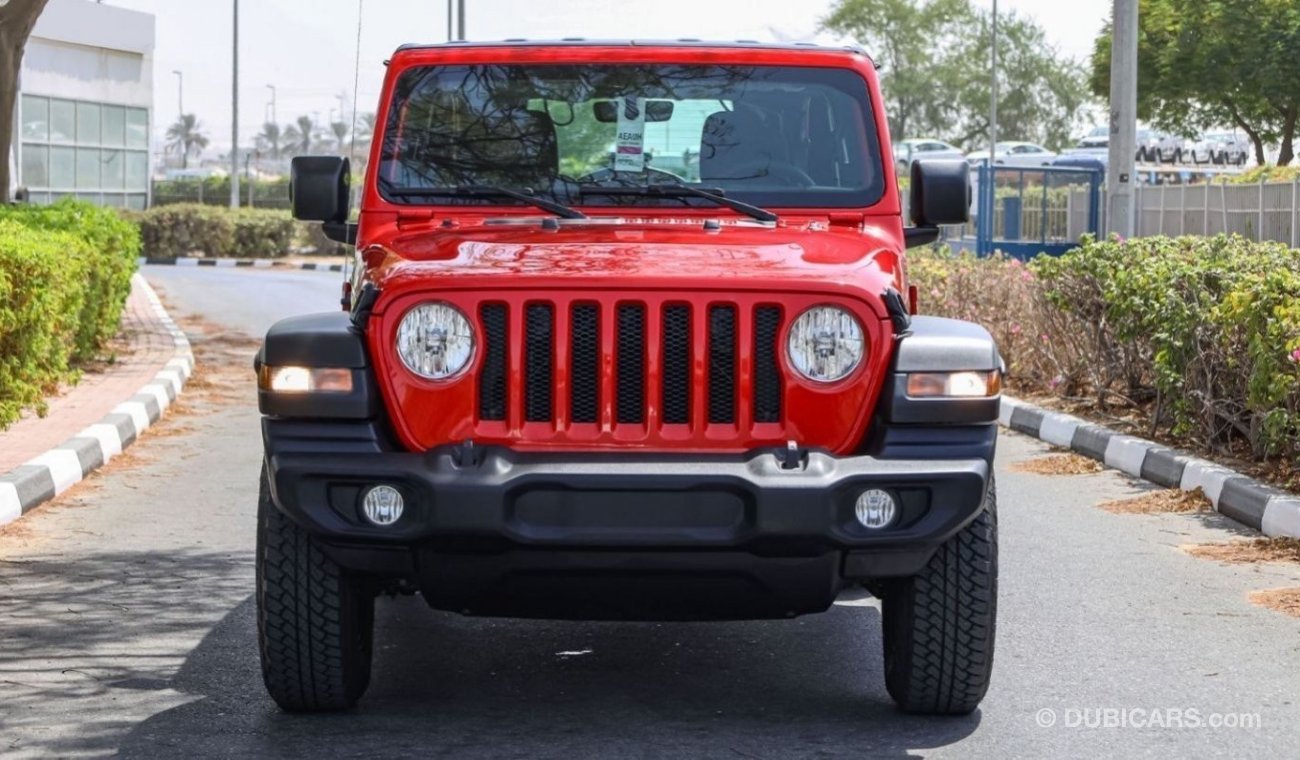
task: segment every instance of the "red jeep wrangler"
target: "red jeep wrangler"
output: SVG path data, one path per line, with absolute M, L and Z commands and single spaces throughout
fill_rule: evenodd
M 970 713 L 986 693 L 993 657 L 997 566 L 993 462 L 1002 364 L 990 334 L 973 324 L 913 315 L 903 251 L 968 218 L 969 180 L 965 162 L 918 162 L 911 168 L 911 228 L 904 228 L 884 110 L 872 62 L 860 50 L 796 45 L 523 41 L 404 47 L 390 61 L 356 223 L 349 222 L 350 164 L 337 156 L 294 159 L 291 196 L 297 218 L 323 222 L 328 236 L 356 245 L 357 263 L 343 311 L 285 319 L 270 330 L 257 360 L 265 451 L 257 541 L 257 601 L 263 674 L 272 698 L 289 711 L 353 706 L 369 682 L 375 595 L 418 591 L 434 608 L 470 615 L 611 620 L 719 620 L 785 618 L 827 610 L 842 590 L 864 587 L 881 599 L 887 690 L 905 711 Z

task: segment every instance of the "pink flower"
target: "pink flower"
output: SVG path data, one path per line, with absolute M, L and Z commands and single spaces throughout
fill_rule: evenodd
M 1013 324 L 1010 329 L 1011 335 L 1017 335 L 1021 333 L 1022 329 L 1019 324 Z
M 1050 337 L 1046 334 L 1041 334 L 1040 336 L 1040 340 L 1045 343 L 1050 341 Z
M 1054 389 L 1062 383 L 1063 383 L 1064 379 L 1062 376 L 1058 375 L 1053 378 L 1050 382 L 1050 387 Z
M 1290 353 L 1289 358 L 1293 363 L 1300 363 L 1300 347 Z

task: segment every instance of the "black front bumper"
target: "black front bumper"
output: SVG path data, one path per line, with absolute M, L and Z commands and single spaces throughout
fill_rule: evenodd
M 741 457 L 608 454 L 539 455 L 504 449 L 443 448 L 422 455 L 340 443 L 336 431 L 345 428 L 266 419 L 264 427 L 274 502 L 311 534 L 340 564 L 363 572 L 413 581 L 434 607 L 471 613 L 542 617 L 644 619 L 781 617 L 826 609 L 846 584 L 859 580 L 911 575 L 922 568 L 936 548 L 978 515 L 988 483 L 995 429 L 980 430 L 988 445 L 973 448 L 968 458 L 929 459 L 924 448 L 905 448 L 911 458 L 835 457 L 812 450 L 794 458 L 766 450 Z M 395 525 L 383 528 L 368 524 L 359 509 L 365 489 L 377 484 L 390 484 L 403 494 L 407 510 Z M 869 487 L 887 490 L 903 508 L 900 518 L 890 527 L 876 532 L 858 525 L 854 509 L 856 498 Z

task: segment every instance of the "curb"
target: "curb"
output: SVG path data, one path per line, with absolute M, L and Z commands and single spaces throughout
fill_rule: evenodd
M 1004 427 L 1101 462 L 1128 475 L 1166 487 L 1190 491 L 1201 489 L 1217 512 L 1270 537 L 1300 538 L 1300 497 L 1256 480 L 1216 463 L 1139 438 L 1122 434 L 1067 414 L 1049 411 L 1004 395 L 1002 400 L 999 421 Z
M 138 265 L 164 265 L 230 268 L 275 268 L 314 271 L 344 272 L 344 264 L 320 264 L 308 262 L 293 263 L 277 261 L 272 259 L 220 259 L 185 257 L 172 258 L 166 257 L 139 257 Z
M 168 406 L 179 396 L 194 367 L 194 359 L 189 341 L 164 308 L 156 294 L 138 272 L 133 278 L 133 287 L 141 287 L 155 314 L 173 338 L 175 349 L 173 357 L 158 373 L 135 394 L 115 407 L 108 415 L 58 446 L 5 473 L 0 474 L 0 526 L 12 522 L 41 504 L 62 493 L 131 445 L 143 431 L 159 420 Z

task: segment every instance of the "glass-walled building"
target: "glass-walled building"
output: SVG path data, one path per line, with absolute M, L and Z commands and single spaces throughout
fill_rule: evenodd
M 22 67 L 14 150 L 17 186 L 25 189 L 32 203 L 48 203 L 70 196 L 101 205 L 142 209 L 148 205 L 154 33 L 154 16 L 83 0 L 50 0 L 29 39 Z

